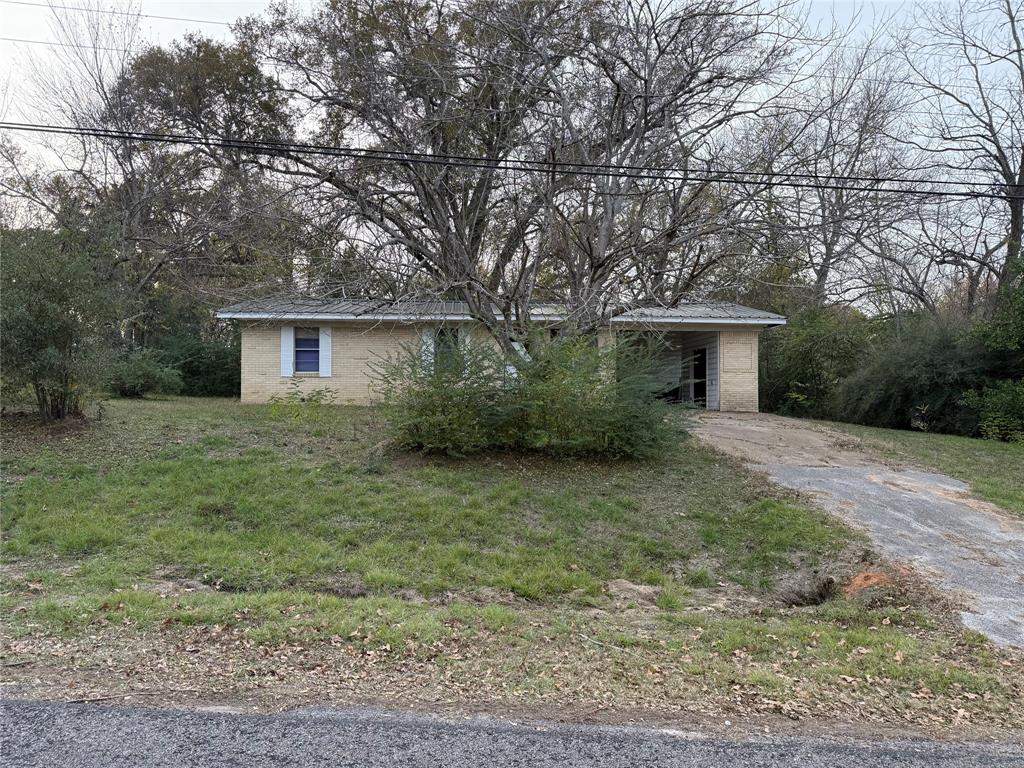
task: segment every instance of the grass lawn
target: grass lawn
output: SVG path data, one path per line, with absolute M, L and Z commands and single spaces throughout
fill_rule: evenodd
M 573 718 L 594 711 L 851 719 L 869 724 L 1002 731 L 1024 720 L 1022 659 L 957 626 L 943 606 L 913 585 L 796 608 L 824 574 L 842 581 L 861 568 L 879 569 L 863 538 L 680 434 L 670 455 L 651 463 L 564 461 L 503 455 L 457 461 L 376 452 L 380 431 L 371 410 L 341 407 L 294 415 L 224 400 L 176 399 L 108 402 L 100 420 L 49 430 L 19 416 L 4 418 L 3 648 L 13 694 L 83 698 L 129 694 L 163 700 L 239 700 L 269 707 L 316 701 L 372 701 L 410 706 L 565 707 Z
M 836 422 L 824 422 L 830 427 L 850 434 L 860 439 L 866 447 L 891 459 L 920 466 L 949 475 L 969 484 L 978 495 L 1017 515 L 1024 516 L 1024 443 L 1010 443 L 949 435 L 877 428 Z

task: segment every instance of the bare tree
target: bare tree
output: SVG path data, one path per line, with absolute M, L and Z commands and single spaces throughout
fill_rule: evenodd
M 1004 216 L 999 248 L 972 249 L 973 257 L 958 263 L 965 269 L 971 259 L 984 258 L 983 268 L 995 275 L 999 285 L 1019 285 L 1023 273 L 1022 242 L 1024 235 L 1024 5 L 1013 0 L 964 0 L 956 5 L 920 4 L 904 57 L 921 86 L 922 102 L 930 116 L 922 127 L 925 137 L 916 143 L 933 157 L 932 168 L 952 172 L 955 178 L 990 184 L 993 191 L 1002 196 Z M 952 259 L 957 248 L 940 247 L 939 258 Z M 978 227 L 992 222 L 992 217 L 977 221 Z
M 279 7 L 267 20 L 251 20 L 238 29 L 241 38 L 261 50 L 266 66 L 278 72 L 292 104 L 306 117 L 295 133 L 331 145 L 355 144 L 375 150 L 374 156 L 347 160 L 286 151 L 271 167 L 317 187 L 321 200 L 333 199 L 352 239 L 389 273 L 418 277 L 397 281 L 414 292 L 458 296 L 508 350 L 514 349 L 529 303 L 539 296 L 564 303 L 580 328 L 592 328 L 629 301 L 678 302 L 714 263 L 712 241 L 723 228 L 722 195 L 711 178 L 717 139 L 726 127 L 752 111 L 747 100 L 786 65 L 795 35 L 782 6 L 739 0 L 552 2 L 366 2 L 320 8 L 307 17 Z
M 761 187 L 756 176 L 743 183 L 756 203 L 747 226 L 763 257 L 795 260 L 808 277 L 807 297 L 813 304 L 856 300 L 879 288 L 872 260 L 890 232 L 902 222 L 914 218 L 920 199 L 908 193 L 915 175 L 914 159 L 906 146 L 896 139 L 901 132 L 907 93 L 894 58 L 872 40 L 852 47 L 848 38 L 838 38 L 825 61 L 790 98 L 791 111 L 755 127 L 750 168 L 767 172 Z M 796 183 L 791 187 L 771 183 L 780 176 Z
M 755 112 L 748 98 L 785 72 L 796 36 L 782 7 L 731 0 L 667 3 L 654 0 L 626 0 L 601 6 L 575 46 L 579 53 L 550 69 L 554 119 L 549 126 L 547 155 L 567 168 L 568 183 L 550 197 L 544 254 L 558 274 L 556 296 L 578 312 L 582 327 L 595 326 L 633 301 L 671 306 L 693 292 L 721 253 L 720 240 L 730 223 L 731 199 L 726 187 L 714 178 L 722 156 L 722 138 L 726 129 Z M 607 173 L 574 173 L 575 167 L 613 169 Z
M 371 1 L 323 6 L 304 17 L 280 7 L 265 21 L 251 21 L 239 30 L 243 38 L 261 46 L 267 65 L 282 73 L 283 86 L 298 109 L 309 116 L 297 133 L 331 145 L 353 143 L 391 154 L 385 158 L 345 160 L 299 152 L 286 153 L 274 170 L 322 187 L 320 195 L 332 198 L 348 218 L 348 232 L 394 273 L 417 271 L 419 293 L 455 294 L 512 351 L 511 317 L 515 302 L 530 282 L 530 263 L 520 268 L 523 279 L 508 273 L 533 228 L 526 173 L 508 167 L 528 145 L 529 124 L 546 89 L 546 60 L 536 56 L 530 46 L 542 40 L 545 50 L 557 60 L 566 49 L 553 32 L 573 23 L 579 8 L 563 2 L 521 3 L 512 2 L 428 3 L 417 0 L 383 3 Z M 500 289 L 502 280 L 521 284 L 515 294 Z

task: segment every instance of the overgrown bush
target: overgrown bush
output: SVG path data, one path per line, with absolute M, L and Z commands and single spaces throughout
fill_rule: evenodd
M 414 347 L 403 347 L 399 353 L 375 366 L 384 411 L 393 441 L 403 449 L 462 456 L 493 448 L 509 446 L 513 441 L 512 421 L 515 409 L 514 382 L 501 354 L 493 347 L 477 343 L 467 343 L 449 351 L 444 359 L 436 360 Z
M 510 360 L 489 343 L 472 341 L 458 345 L 437 359 L 411 347 L 377 366 L 377 376 L 385 413 L 393 441 L 402 448 L 458 456 L 501 449 L 569 456 L 591 455 L 644 458 L 657 454 L 669 439 L 663 404 L 653 396 L 650 383 L 652 360 L 642 349 L 624 342 L 602 350 L 588 338 L 560 339 L 532 346 L 530 359 Z
M 644 458 L 656 455 L 667 442 L 666 405 L 654 397 L 653 373 L 655 346 L 637 344 L 628 339 L 600 350 L 592 337 L 555 341 L 534 346 L 530 361 L 519 366 L 514 389 L 519 420 L 515 422 L 517 447 L 560 455 L 580 455 L 587 454 Z
M 240 347 L 237 336 L 229 339 L 207 339 L 194 335 L 188 336 L 180 335 L 161 340 L 158 349 L 160 360 L 180 373 L 182 381 L 181 394 L 192 396 L 208 396 L 237 397 L 240 392 Z
M 53 232 L 34 229 L 4 230 L 0 231 L 0 251 L 3 261 L 0 277 L 0 361 L 5 393 L 30 389 L 41 417 L 47 421 L 80 414 L 85 397 L 95 388 L 102 385 L 102 373 L 107 367 L 110 345 L 105 335 L 116 316 L 113 298 L 107 285 L 96 277 L 90 258 L 94 244 L 78 231 L 70 229 Z
M 975 390 L 969 391 L 963 399 L 963 404 L 977 414 L 978 432 L 984 438 L 1008 441 L 1024 441 L 1024 380 L 1009 381 L 1003 381 L 979 391 Z
M 1024 373 L 1022 314 L 1016 304 L 1008 303 L 990 320 L 966 317 L 952 310 L 873 320 L 847 307 L 805 307 L 790 310 L 789 325 L 766 332 L 761 339 L 760 402 L 762 409 L 790 415 L 833 419 L 890 428 L 920 430 L 1006 439 L 1014 431 L 1017 385 Z
M 113 393 L 125 398 L 142 398 L 146 393 L 177 394 L 182 390 L 182 377 L 176 369 L 161 363 L 157 355 L 149 350 L 135 350 L 127 353 L 112 367 L 109 378 L 109 386 Z
M 905 319 L 890 341 L 881 347 L 841 384 L 837 416 L 842 420 L 883 427 L 953 433 L 969 435 L 975 433 L 976 421 L 974 415 L 963 408 L 963 398 L 969 390 L 982 388 L 988 382 L 985 347 L 969 334 L 969 325 L 962 319 L 922 315 Z
M 873 333 L 872 324 L 859 312 L 846 307 L 822 307 L 812 306 L 792 311 L 786 326 L 773 329 L 763 335 L 761 341 L 759 392 L 761 408 L 768 411 L 796 416 L 819 418 L 835 418 L 840 385 L 868 357 Z

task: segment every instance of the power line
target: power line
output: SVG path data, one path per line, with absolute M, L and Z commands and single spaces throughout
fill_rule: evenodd
M 47 9 L 57 9 L 93 13 L 98 13 L 175 21 L 224 26 L 231 26 L 231 22 L 185 17 L 161 15 L 138 12 L 104 9 L 36 2 L 31 2 L 27 0 L 0 0 L 1 4 L 29 6 Z M 852 50 L 865 52 L 892 53 L 900 53 L 903 49 L 896 47 L 877 47 L 842 44 L 834 47 L 841 50 Z M 932 52 L 928 54 L 932 58 L 939 58 L 960 59 L 956 54 Z
M 852 174 L 827 174 L 792 171 L 748 171 L 716 168 L 712 167 L 694 170 L 668 166 L 598 163 L 567 160 L 511 160 L 499 161 L 484 157 L 446 153 L 441 155 L 404 150 L 391 150 L 342 147 L 319 144 L 262 140 L 228 140 L 291 152 L 297 147 L 305 153 L 365 152 L 401 160 L 417 159 L 454 161 L 470 163 L 477 167 L 490 167 L 485 164 L 512 163 L 514 168 L 528 167 L 538 171 L 566 171 L 578 168 L 600 171 L 597 175 L 605 175 L 610 171 L 626 177 L 636 178 L 633 171 L 649 174 L 705 174 L 730 177 L 739 182 L 756 183 L 765 176 L 776 176 L 793 179 L 808 179 L 816 182 L 815 189 L 820 183 L 861 182 L 869 184 L 921 184 L 963 187 L 992 187 L 991 183 L 983 181 L 953 180 L 891 176 L 871 176 Z M 205 142 L 205 137 L 197 137 L 137 131 L 123 131 L 116 129 L 95 128 L 86 130 L 111 134 L 116 138 L 122 138 L 127 134 L 134 136 L 160 138 L 171 137 Z M 81 129 L 71 126 L 61 126 L 25 123 L 6 123 L 33 129 L 51 129 L 56 132 L 73 133 Z
M 138 53 L 143 52 L 147 49 L 137 48 L 124 48 L 100 46 L 82 43 L 69 43 L 54 41 L 46 41 L 12 37 L 0 36 L 0 41 L 19 43 L 36 44 L 50 46 L 67 48 L 99 50 L 103 51 L 125 53 Z
M 35 7 L 49 9 L 56 9 L 83 12 L 146 18 L 225 26 L 231 26 L 229 22 L 173 16 L 158 15 L 115 10 L 34 2 L 26 0 L 0 0 L 3 4 Z
M 504 160 L 488 158 L 380 150 L 355 147 L 332 147 L 291 142 L 221 139 L 196 136 L 22 123 L 2 122 L 0 129 L 157 143 L 233 149 L 274 156 L 314 155 L 402 163 L 492 169 L 504 168 L 526 172 L 565 173 L 581 176 L 670 181 L 729 182 L 745 182 L 767 187 L 782 187 L 841 190 L 973 199 L 1024 199 L 1024 195 L 1020 196 L 978 191 L 943 191 L 875 186 L 854 186 L 823 181 L 811 183 L 790 180 L 790 175 L 783 173 L 766 173 L 754 178 L 745 179 L 673 168 L 674 175 L 644 171 L 629 172 L 618 166 L 551 161 Z M 780 177 L 785 180 L 765 180 L 764 176 Z M 923 183 L 916 180 L 905 180 L 909 183 Z

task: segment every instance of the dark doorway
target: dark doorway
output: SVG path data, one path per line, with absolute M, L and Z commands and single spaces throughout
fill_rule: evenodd
M 706 406 L 707 396 L 707 348 L 703 348 L 693 351 L 693 398 L 695 403 Z

